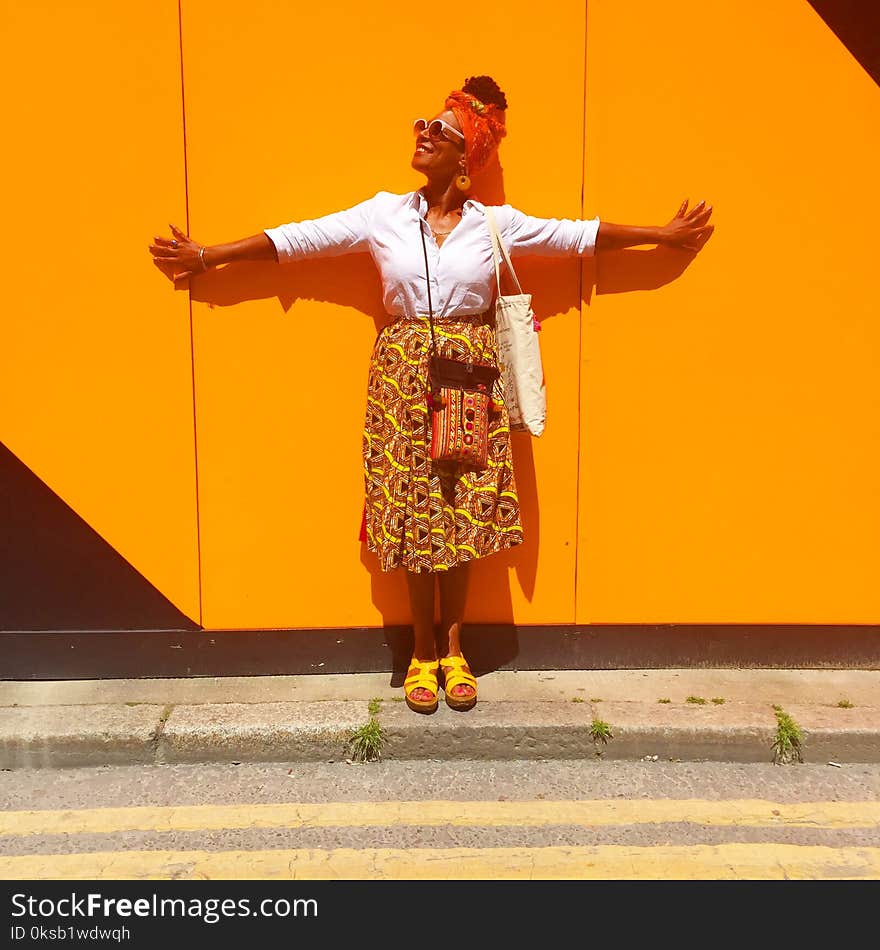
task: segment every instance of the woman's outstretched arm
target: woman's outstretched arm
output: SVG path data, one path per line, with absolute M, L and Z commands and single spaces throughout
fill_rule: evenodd
M 685 200 L 669 223 L 660 227 L 620 225 L 604 221 L 600 223 L 596 239 L 596 251 L 603 251 L 648 244 L 664 245 L 698 252 L 715 228 L 707 223 L 712 211 L 712 207 L 705 208 L 705 201 L 701 201 L 688 212 L 687 210 L 688 200 Z
M 181 230 L 172 224 L 170 228 L 173 238 L 154 237 L 154 244 L 149 247 L 157 267 L 170 269 L 174 280 L 184 279 L 204 271 L 213 266 L 235 261 L 277 260 L 277 252 L 274 244 L 265 232 L 230 243 L 209 246 L 200 244 L 186 236 Z
M 244 261 L 277 260 L 277 252 L 274 244 L 264 230 L 258 234 L 230 243 L 207 246 L 204 255 L 205 261 L 208 267 L 236 261 Z
M 701 201 L 688 213 L 686 199 L 668 224 L 661 226 L 636 226 L 615 224 L 596 218 L 579 220 L 535 218 L 507 205 L 495 209 L 500 229 L 512 255 L 536 254 L 546 256 L 590 256 L 596 252 L 646 244 L 660 244 L 692 251 L 699 250 L 714 230 L 707 222 L 713 209 Z
M 317 257 L 329 257 L 367 249 L 370 216 L 378 195 L 351 208 L 311 220 L 290 223 L 267 229 L 258 234 L 233 242 L 208 246 L 196 242 L 173 225 L 169 225 L 173 239 L 155 237 L 150 249 L 157 266 L 171 269 L 176 280 L 198 274 L 211 267 L 235 261 L 258 261 L 262 260 L 284 262 Z

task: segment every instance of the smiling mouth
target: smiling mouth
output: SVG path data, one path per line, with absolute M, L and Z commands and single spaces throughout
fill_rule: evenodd
M 435 150 L 424 143 L 418 143 L 415 149 L 416 153 L 424 153 L 429 154 Z

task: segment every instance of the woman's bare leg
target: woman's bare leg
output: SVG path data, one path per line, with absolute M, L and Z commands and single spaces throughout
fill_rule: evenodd
M 407 571 L 406 574 L 414 632 L 413 659 L 424 662 L 437 659 L 434 631 L 434 611 L 435 577 L 433 572 L 413 572 Z M 423 702 L 430 702 L 435 696 L 430 690 L 418 688 L 412 691 L 413 699 Z
M 469 579 L 469 564 L 465 564 L 438 574 L 439 583 L 441 620 L 438 645 L 437 649 L 440 656 L 461 656 L 461 631 Z M 462 684 L 453 688 L 453 696 L 467 698 L 475 694 L 471 686 Z

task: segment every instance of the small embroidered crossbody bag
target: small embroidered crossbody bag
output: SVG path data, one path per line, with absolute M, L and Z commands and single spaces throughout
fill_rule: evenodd
M 489 423 L 493 407 L 492 392 L 500 374 L 497 366 L 442 357 L 437 354 L 430 286 L 428 258 L 423 225 L 420 218 L 420 231 L 424 254 L 431 339 L 427 386 L 427 399 L 431 428 L 431 458 L 436 461 L 454 463 L 460 467 L 481 470 L 487 468 Z

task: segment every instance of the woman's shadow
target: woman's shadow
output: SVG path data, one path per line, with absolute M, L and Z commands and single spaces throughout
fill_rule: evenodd
M 523 595 L 530 602 L 534 596 L 540 541 L 540 508 L 531 435 L 518 432 L 512 434 L 512 452 L 524 534 L 523 543 L 507 551 L 473 562 L 468 612 L 480 616 L 482 622 L 465 626 L 462 637 L 463 649 L 475 674 L 512 666 L 522 650 L 514 619 L 510 572 L 514 573 Z M 294 312 L 299 300 L 319 301 L 349 307 L 373 319 L 377 333 L 391 320 L 382 305 L 382 286 L 370 254 L 360 253 L 280 267 L 274 263 L 237 263 L 206 273 L 190 283 L 191 298 L 212 307 L 231 307 L 249 300 L 278 298 L 284 313 Z M 613 251 L 579 261 L 566 258 L 518 257 L 516 271 L 525 290 L 532 293 L 535 314 L 542 322 L 569 311 L 578 300 L 588 308 L 594 295 L 655 289 L 679 277 L 694 258 L 694 253 L 662 249 Z M 371 579 L 371 597 L 383 618 L 384 643 L 389 650 L 392 685 L 401 686 L 412 652 L 412 628 L 394 620 L 409 614 L 405 580 L 401 571 L 382 573 L 377 560 L 362 541 L 360 558 Z M 473 193 L 485 204 L 494 205 L 506 203 L 502 167 L 496 162 L 474 181 Z M 540 668 L 539 658 L 517 668 Z

